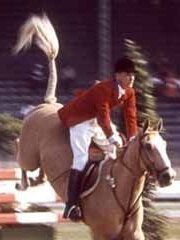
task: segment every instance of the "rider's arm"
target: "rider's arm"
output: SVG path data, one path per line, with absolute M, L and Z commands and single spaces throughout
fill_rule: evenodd
M 118 147 L 122 147 L 123 143 L 121 137 L 113 132 L 110 122 L 111 122 L 110 117 L 110 110 L 109 105 L 108 103 L 104 103 L 102 104 L 98 104 L 98 110 L 97 119 L 98 123 L 101 127 L 107 138 L 110 144 L 114 144 L 118 146 Z

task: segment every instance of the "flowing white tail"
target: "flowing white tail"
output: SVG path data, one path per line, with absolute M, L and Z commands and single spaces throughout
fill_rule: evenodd
M 44 13 L 42 16 L 33 15 L 29 17 L 21 27 L 19 33 L 17 42 L 13 50 L 14 54 L 20 53 L 19 52 L 23 49 L 25 50 L 31 46 L 33 40 L 37 46 L 47 55 L 49 62 L 49 76 L 47 88 L 44 100 L 45 103 L 54 103 L 58 100 L 57 99 L 55 95 L 56 94 L 57 78 L 57 73 L 55 59 L 57 57 L 59 49 L 59 44 L 57 36 L 53 26 L 48 18 Z

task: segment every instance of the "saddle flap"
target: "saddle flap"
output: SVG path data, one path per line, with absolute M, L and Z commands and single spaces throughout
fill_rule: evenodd
M 86 166 L 83 172 L 83 176 L 82 177 L 80 189 L 80 194 L 84 194 L 85 191 L 87 196 L 91 190 L 92 192 L 93 188 L 95 189 L 98 177 L 99 171 L 99 166 L 101 161 L 89 161 Z
M 92 143 L 91 144 L 89 150 L 89 160 L 92 161 L 100 161 L 104 159 L 105 158 L 105 154 L 103 150 L 99 148 L 96 144 Z

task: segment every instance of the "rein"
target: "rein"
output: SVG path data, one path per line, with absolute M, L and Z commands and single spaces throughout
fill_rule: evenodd
M 114 165 L 116 161 L 115 160 L 111 166 L 110 173 L 108 177 L 107 178 L 110 182 L 112 192 L 115 199 L 119 207 L 123 210 L 125 216 L 124 223 L 125 226 L 126 221 L 131 217 L 139 210 L 140 206 L 139 204 L 138 204 L 143 192 L 142 190 L 136 199 L 132 207 L 130 207 L 132 199 L 132 196 L 134 191 L 135 185 L 132 185 L 131 191 L 129 199 L 129 201 L 127 209 L 125 208 L 119 199 L 117 195 L 116 190 L 115 178 L 113 174 L 114 166 Z M 139 175 L 134 174 L 133 170 L 126 165 L 124 159 L 128 146 L 129 145 L 127 145 L 123 155 L 122 158 L 121 164 L 130 172 L 133 178 L 132 182 L 133 181 L 137 180 L 139 177 Z M 139 146 L 139 150 L 138 159 L 140 159 L 141 153 L 141 149 Z M 141 144 L 140 145 L 141 147 Z M 144 173 L 145 175 L 145 172 Z

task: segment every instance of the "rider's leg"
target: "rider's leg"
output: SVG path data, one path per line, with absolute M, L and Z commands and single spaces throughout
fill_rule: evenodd
M 70 218 L 70 219 L 75 221 L 81 219 L 81 213 L 79 208 L 78 205 L 79 198 L 80 184 L 82 172 L 88 160 L 88 151 L 92 136 L 93 136 L 93 128 L 92 121 L 94 120 L 90 120 L 76 125 L 70 128 L 70 142 L 73 153 L 73 163 L 71 169 L 68 187 L 68 201 L 66 204 L 65 210 L 63 216 L 65 218 Z
M 80 220 L 81 218 L 81 214 L 80 210 L 77 205 L 78 205 L 79 195 L 79 188 L 81 177 L 81 171 L 75 169 L 71 169 L 69 178 L 68 189 L 67 196 L 68 194 L 68 201 L 67 201 L 63 216 L 65 218 L 69 218 L 74 221 Z

